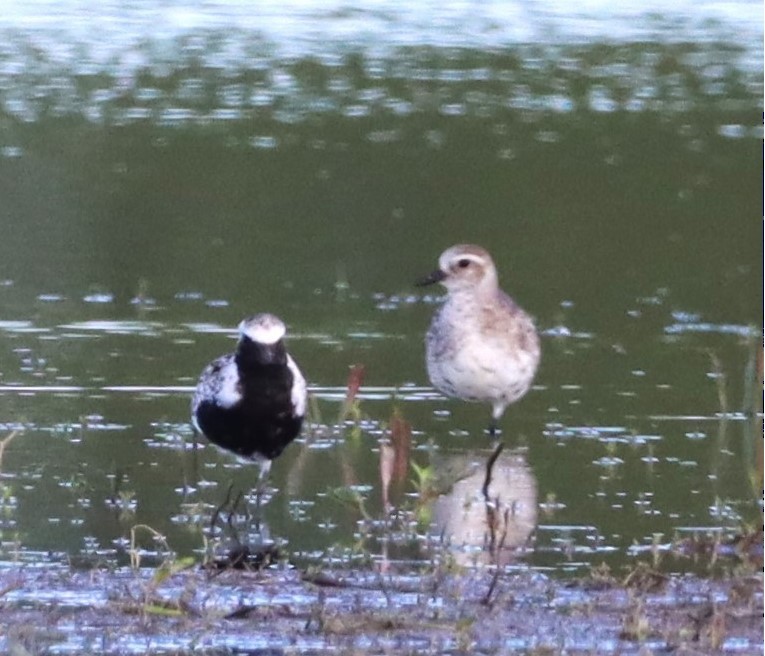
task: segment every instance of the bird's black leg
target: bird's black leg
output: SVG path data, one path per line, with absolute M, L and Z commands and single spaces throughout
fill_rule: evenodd
M 259 534 L 261 531 L 261 517 L 262 497 L 266 489 L 271 463 L 271 459 L 264 459 L 259 462 L 259 474 L 255 492 L 256 492 L 255 517 L 255 527 Z
M 220 514 L 225 508 L 230 508 L 231 496 L 233 489 L 233 483 L 230 484 L 227 490 L 225 498 L 221 504 L 216 508 L 211 517 L 210 524 L 210 530 L 211 536 L 214 536 Z M 226 521 L 227 525 L 230 521 L 230 515 L 229 519 Z
M 262 497 L 263 489 L 260 483 L 256 489 L 256 500 L 254 514 L 254 525 L 256 530 L 258 534 L 261 534 L 261 515 Z
M 491 439 L 494 440 L 499 438 L 501 431 L 499 428 L 497 419 L 492 417 L 489 424 L 487 431 Z

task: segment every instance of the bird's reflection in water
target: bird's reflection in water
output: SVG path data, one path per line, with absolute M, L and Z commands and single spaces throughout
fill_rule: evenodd
M 434 464 L 441 475 L 441 489 L 448 490 L 436 499 L 434 509 L 434 521 L 439 532 L 450 545 L 456 562 L 461 565 L 507 565 L 527 551 L 537 520 L 537 481 L 522 451 L 507 451 L 500 448 L 493 453 L 438 456 L 444 460 Z M 487 467 L 491 474 L 487 482 Z
M 203 567 L 212 570 L 241 569 L 254 570 L 263 569 L 283 558 L 276 541 L 271 538 L 269 527 L 262 518 L 262 494 L 267 493 L 266 501 L 270 501 L 269 490 L 260 486 L 252 493 L 245 495 L 240 492 L 234 492 L 233 482 L 229 487 L 224 502 L 214 510 L 207 528 L 208 538 L 205 543 L 207 551 Z

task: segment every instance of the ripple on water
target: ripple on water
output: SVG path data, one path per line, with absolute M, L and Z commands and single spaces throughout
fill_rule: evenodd
M 146 336 L 156 336 L 160 334 L 163 324 L 156 322 L 149 322 L 130 320 L 85 320 L 87 321 L 74 322 L 60 325 L 59 328 L 69 330 L 91 332 L 102 332 L 110 334 L 138 334 Z
M 670 335 L 689 333 L 711 333 L 728 334 L 751 338 L 756 337 L 759 333 L 756 327 L 750 325 L 722 324 L 689 321 L 689 322 L 676 323 L 665 327 L 664 332 Z

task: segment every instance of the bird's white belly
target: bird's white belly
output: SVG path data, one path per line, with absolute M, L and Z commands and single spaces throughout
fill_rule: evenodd
M 445 357 L 428 359 L 428 373 L 435 387 L 447 395 L 475 401 L 489 401 L 500 400 L 510 403 L 519 398 L 526 392 L 533 378 L 535 367 L 531 357 L 520 351 L 513 353 L 503 349 L 493 348 L 483 340 L 467 338 L 460 348 L 454 349 Z

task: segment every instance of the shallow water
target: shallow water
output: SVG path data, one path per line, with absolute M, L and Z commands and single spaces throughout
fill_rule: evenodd
M 627 9 L 605 19 L 595 5 L 573 16 L 564 9 L 523 13 L 523 5 L 469 12 L 456 3 L 426 10 L 275 7 L 258 16 L 236 3 L 158 10 L 137 2 L 92 14 L 78 4 L 30 7 L 13 2 L 0 20 L 0 217 L 4 234 L 0 246 L 0 437 L 11 437 L 0 452 L 0 555 L 5 560 L 57 562 L 73 556 L 125 562 L 133 526 L 148 524 L 165 539 L 138 538 L 146 563 L 162 559 L 166 550 L 202 557 L 204 529 L 229 488 L 248 490 L 256 474 L 195 439 L 187 417 L 190 391 L 204 364 L 232 347 L 233 328 L 244 315 L 268 309 L 289 323 L 290 348 L 311 382 L 316 424 L 275 465 L 271 482 L 277 491 L 263 510 L 267 533 L 300 562 L 420 565 L 440 556 L 434 545 L 453 544 L 458 562 L 482 562 L 482 531 L 458 534 L 453 522 L 476 484 L 454 481 L 481 468 L 492 448 L 484 434 L 488 409 L 444 399 L 427 386 L 421 340 L 441 292 L 423 293 L 412 286 L 451 242 L 474 241 L 492 249 L 504 287 L 538 318 L 545 353 L 536 386 L 502 421 L 508 448 L 501 496 L 513 509 L 506 565 L 576 573 L 604 560 L 616 567 L 648 557 L 670 571 L 708 568 L 669 546 L 678 538 L 725 538 L 761 516 L 755 449 L 761 426 L 755 356 L 761 344 L 762 27 L 754 3 L 682 5 L 666 14 Z M 378 447 L 395 408 L 413 426 L 412 462 L 438 471 L 441 497 L 425 515 L 411 480 L 393 491 L 400 517 L 388 520 L 382 505 Z M 350 364 L 366 366 L 357 419 L 338 423 Z

